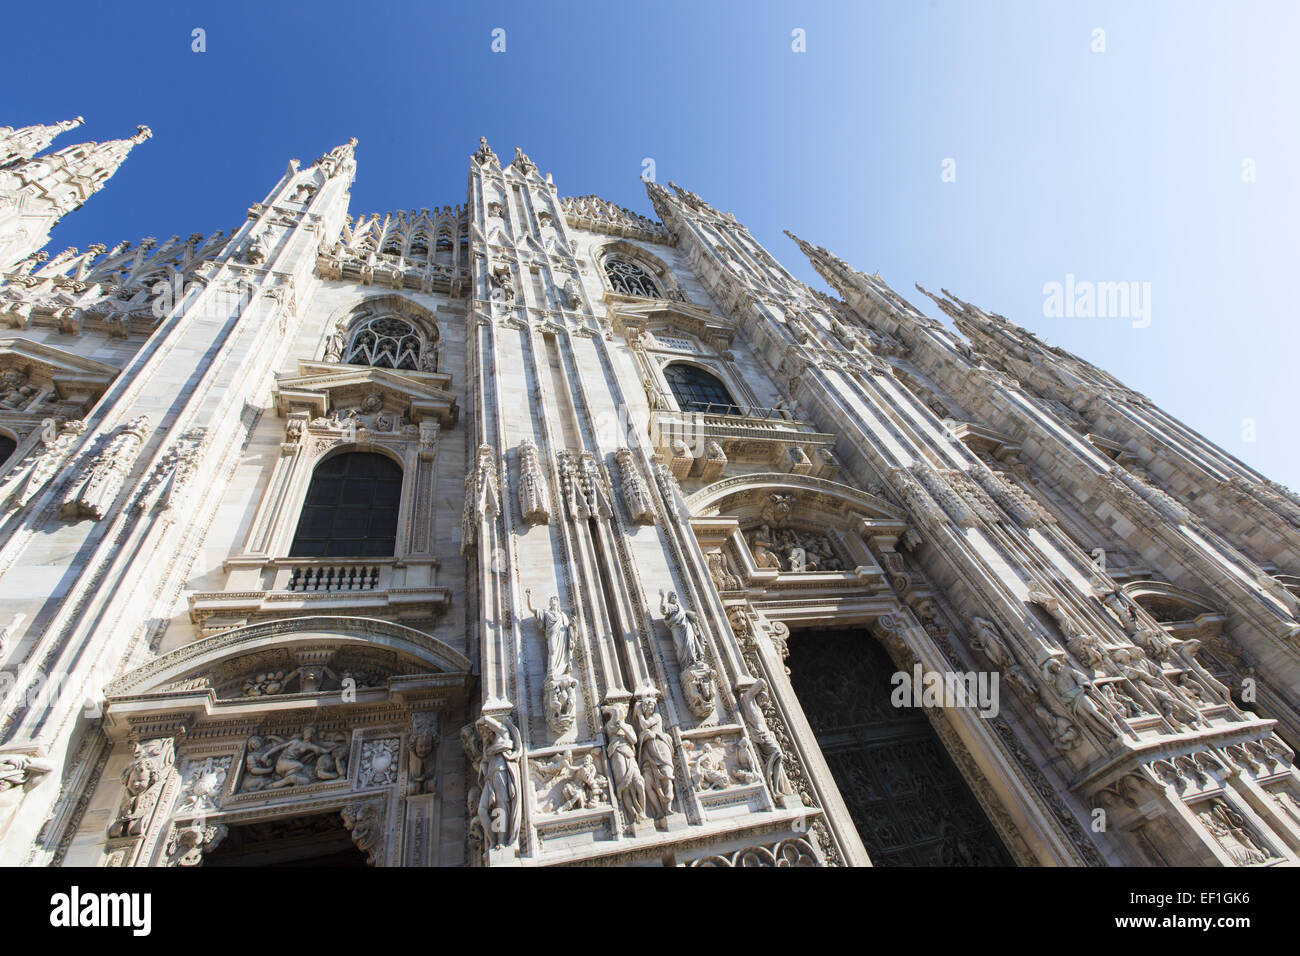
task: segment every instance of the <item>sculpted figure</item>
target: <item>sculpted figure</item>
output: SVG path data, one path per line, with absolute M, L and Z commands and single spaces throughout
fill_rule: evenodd
M 1034 701 L 1034 714 L 1059 750 L 1067 751 L 1078 745 L 1079 732 L 1068 718 L 1052 711 L 1040 701 Z
M 0 373 L 0 408 L 9 409 L 20 409 L 26 407 L 36 393 L 37 389 L 28 383 L 28 375 L 20 369 L 11 367 Z
M 437 766 L 437 754 L 440 741 L 437 714 L 415 714 L 412 720 L 412 727 L 409 745 L 409 768 L 410 790 L 411 794 L 434 793 L 434 782 Z
M 1123 735 L 1125 731 L 1106 709 L 1089 694 L 1091 683 L 1082 673 L 1077 671 L 1058 658 L 1052 657 L 1043 662 L 1043 675 L 1076 722 L 1090 721 L 1105 736 L 1107 731 L 1112 734 Z
M 525 589 L 527 607 L 534 615 L 545 638 L 547 650 L 547 668 L 543 686 L 543 699 L 548 725 L 557 736 L 572 727 L 576 715 L 577 681 L 571 676 L 572 628 L 570 617 L 560 609 L 558 597 L 552 597 L 546 610 L 542 611 L 532 607 L 530 589 Z
M 523 745 L 517 729 L 504 717 L 499 719 L 483 714 L 476 725 L 483 740 L 483 773 L 482 790 L 477 811 L 479 823 L 489 845 L 496 847 L 512 845 L 518 838 L 521 817 L 519 761 L 523 753 Z
M 266 787 L 274 771 L 274 765 L 270 753 L 272 747 L 284 743 L 283 737 L 254 735 L 249 738 L 246 746 L 245 769 L 241 786 L 244 791 L 256 791 Z
M 149 429 L 149 417 L 141 415 L 124 425 L 94 458 L 65 494 L 61 506 L 63 517 L 76 519 L 85 516 L 98 520 L 103 518 L 114 502 L 139 453 Z
M 165 775 L 174 762 L 174 745 L 170 738 L 143 741 L 136 744 L 132 759 L 122 773 L 121 778 L 125 794 L 115 819 L 108 831 L 109 838 L 141 836 L 148 824 L 161 792 Z
M 1221 799 L 1215 798 L 1211 803 L 1210 809 L 1200 812 L 1198 816 L 1238 866 L 1244 866 L 1261 863 L 1273 858 L 1274 854 L 1259 843 L 1247 827 L 1245 818 Z
M 1106 649 L 1100 638 L 1095 634 L 1078 631 L 1068 632 L 1067 648 L 1076 658 L 1089 667 L 1096 668 L 1101 666 L 1107 659 Z
M 559 796 L 553 807 L 553 812 L 564 812 L 571 809 L 583 809 L 606 804 L 605 792 L 609 782 L 598 770 L 592 753 L 588 750 L 581 762 L 573 763 L 573 751 L 565 751 L 540 768 L 544 775 L 549 776 L 552 785 L 559 788 Z M 550 804 L 543 804 L 544 811 Z
M 494 290 L 499 290 L 503 299 L 507 302 L 513 301 L 515 297 L 515 292 L 512 274 L 508 266 L 500 265 L 491 274 L 491 282 Z
M 794 793 L 784 768 L 783 756 L 777 738 L 770 728 L 762 711 L 762 706 L 767 700 L 767 686 L 765 680 L 757 679 L 740 693 L 739 706 L 744 721 L 749 729 L 751 738 L 764 765 L 763 770 L 764 779 L 774 794 L 789 795 Z
M 246 249 L 244 256 L 245 261 L 250 264 L 260 264 L 266 261 L 268 250 L 265 233 L 259 230 L 252 237 Z
M 335 324 L 333 330 L 327 338 L 325 350 L 323 358 L 325 362 L 336 363 L 341 361 L 346 343 L 346 322 L 341 320 Z
M 607 759 L 615 795 L 629 823 L 635 824 L 645 819 L 646 792 L 644 779 L 636 761 L 637 734 L 626 721 L 627 703 L 616 702 L 605 706 L 603 710 L 606 716 L 605 730 L 607 739 Z
M 661 603 L 660 610 L 672 636 L 679 662 L 684 668 L 703 661 L 704 654 L 697 630 L 698 614 L 683 608 L 675 592 L 668 592 L 665 599 L 665 591 L 660 591 Z
M 725 555 L 720 551 L 711 551 L 705 555 L 711 578 L 715 586 L 719 591 L 734 590 L 740 587 L 740 583 L 737 577 L 728 568 Z
M 547 650 L 547 675 L 553 678 L 568 675 L 571 668 L 571 621 L 569 616 L 561 609 L 558 596 L 551 596 L 546 610 L 535 609 L 531 601 L 531 590 L 526 588 L 525 593 L 527 608 L 534 615 L 545 638 Z
M 300 735 L 273 746 L 266 754 L 266 758 L 275 757 L 274 778 L 267 788 L 276 789 L 313 783 L 316 773 L 317 758 L 330 753 L 330 748 L 315 742 L 315 728 L 307 725 Z M 326 770 L 327 778 L 338 777 L 337 771 L 327 766 Z
M 638 743 L 640 768 L 646 785 L 646 798 L 650 817 L 658 820 L 671 814 L 674 798 L 674 771 L 672 743 L 664 728 L 662 715 L 657 713 L 655 696 L 648 694 L 638 700 L 635 715 L 638 726 Z
M 780 559 L 773 549 L 776 545 L 769 526 L 764 524 L 750 534 L 749 542 L 756 566 L 760 569 L 782 569 L 782 564 Z
M 581 297 L 579 288 L 574 278 L 571 277 L 567 280 L 563 289 L 564 302 L 567 308 L 572 309 L 576 309 L 580 307 L 581 303 Z
M 725 789 L 731 785 L 732 781 L 726 767 L 725 748 L 720 739 L 715 738 L 712 742 L 703 745 L 695 761 L 695 769 L 698 786 L 702 790 L 714 790 Z

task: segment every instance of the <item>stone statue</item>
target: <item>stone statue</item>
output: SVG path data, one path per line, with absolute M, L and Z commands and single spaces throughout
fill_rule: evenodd
M 636 761 L 637 734 L 626 721 L 628 705 L 622 702 L 607 704 L 603 709 L 606 716 L 605 731 L 607 739 L 607 760 L 615 796 L 629 824 L 635 824 L 645 819 L 646 792 L 644 779 Z
M 646 787 L 646 796 L 649 815 L 652 819 L 661 820 L 673 811 L 674 793 L 674 767 L 672 743 L 664 728 L 662 715 L 657 713 L 655 696 L 647 694 L 638 699 L 634 716 L 638 726 L 638 738 L 639 764 Z
M 992 663 L 1000 670 L 1004 679 L 1021 693 L 1032 697 L 1038 693 L 1037 686 L 1009 649 L 1004 638 L 996 624 L 982 617 L 977 616 L 970 618 L 974 631 L 971 642 Z
M 515 297 L 515 291 L 512 274 L 508 266 L 502 265 L 492 271 L 490 278 L 493 289 L 500 292 L 500 298 L 507 302 L 513 301 Z
M 505 715 L 498 718 L 485 714 L 479 718 L 476 725 L 483 741 L 482 754 L 482 789 L 476 814 L 488 847 L 510 846 L 518 839 L 521 817 L 520 760 L 525 750 L 518 731 Z
M 350 833 L 357 848 L 366 854 L 368 864 L 374 866 L 380 854 L 383 831 L 383 823 L 380 802 L 371 800 L 347 805 L 340 811 L 344 826 Z
M 716 691 L 716 675 L 705 659 L 703 646 L 698 629 L 698 613 L 683 608 L 675 592 L 666 593 L 660 590 L 661 601 L 660 610 L 673 640 L 677 658 L 681 670 L 680 679 L 687 706 L 697 718 L 704 719 L 712 713 Z
M 581 297 L 579 288 L 575 279 L 571 277 L 566 281 L 563 290 L 564 302 L 567 308 L 572 309 L 578 309 L 581 305 Z
M 703 791 L 725 789 L 733 785 L 733 780 L 728 770 L 726 758 L 726 749 L 721 738 L 715 738 L 711 741 L 700 744 L 691 764 L 698 788 Z M 688 752 L 694 752 L 696 745 L 693 741 L 686 741 L 685 746 Z
M 771 730 L 762 711 L 763 705 L 768 702 L 766 682 L 760 678 L 741 690 L 739 697 L 739 708 L 752 740 L 763 763 L 763 777 L 773 794 L 780 796 L 794 794 L 784 767 L 784 757 L 775 734 Z
M 190 867 L 201 865 L 204 853 L 217 847 L 228 833 L 228 827 L 221 824 L 204 825 L 195 821 L 174 830 L 168 840 L 166 850 L 167 866 Z
M 534 615 L 545 638 L 547 653 L 547 676 L 558 677 L 568 675 L 571 668 L 572 640 L 571 634 L 572 628 L 570 617 L 561 610 L 558 596 L 551 596 L 546 610 L 535 609 L 531 601 L 531 589 L 524 590 L 528 610 Z
M 408 776 L 411 795 L 433 793 L 437 766 L 437 755 L 440 742 L 438 714 L 434 713 L 421 713 L 413 715 L 409 745 L 409 765 Z
M 478 148 L 474 155 L 474 160 L 481 165 L 488 162 L 497 162 L 495 154 L 491 149 L 485 137 L 480 137 Z
M 1125 730 L 1115 718 L 1088 692 L 1092 685 L 1085 675 L 1071 667 L 1059 657 L 1049 657 L 1043 662 L 1042 670 L 1047 683 L 1066 707 L 1067 711 L 1076 724 L 1089 721 L 1105 740 L 1110 736 L 1124 736 Z
M 703 648 L 697 630 L 698 614 L 682 607 L 676 592 L 668 592 L 665 599 L 665 592 L 660 590 L 661 603 L 660 609 L 673 640 L 679 664 L 684 668 L 702 662 L 704 658 Z
M 1209 802 L 1208 808 L 1198 811 L 1197 817 L 1215 837 L 1219 844 L 1238 866 L 1247 866 L 1266 862 L 1276 856 L 1271 850 L 1263 846 L 1250 831 L 1243 816 L 1221 799 L 1216 797 Z
M 346 330 L 347 324 L 344 319 L 336 323 L 326 340 L 323 360 L 328 363 L 337 363 L 342 361 L 347 339 Z

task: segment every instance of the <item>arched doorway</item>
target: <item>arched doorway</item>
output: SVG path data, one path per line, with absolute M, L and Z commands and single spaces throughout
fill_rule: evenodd
M 291 816 L 229 827 L 229 832 L 216 849 L 205 853 L 202 866 L 209 867 L 367 867 L 366 854 L 359 849 L 338 812 L 299 816 Z
M 1013 863 L 922 710 L 896 707 L 891 702 L 891 676 L 898 670 L 878 642 L 862 629 L 799 631 L 791 636 L 789 665 L 792 685 L 870 858 L 875 866 L 999 866 Z

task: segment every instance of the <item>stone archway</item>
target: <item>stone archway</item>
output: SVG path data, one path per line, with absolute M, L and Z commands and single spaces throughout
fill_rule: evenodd
M 234 836 L 221 859 L 263 860 L 269 865 L 344 865 L 356 855 L 342 844 L 339 827 L 370 865 L 436 865 L 439 823 L 444 797 L 459 805 L 459 787 L 448 793 L 441 770 L 444 753 L 454 769 L 460 757 L 440 742 L 464 716 L 470 682 L 470 661 L 453 648 L 416 629 L 381 620 L 321 616 L 260 623 L 223 632 L 169 652 L 118 679 L 108 689 L 103 726 L 121 762 L 120 799 L 104 845 L 104 866 L 197 866 Z M 321 845 L 313 849 L 294 821 L 312 818 L 319 824 Z

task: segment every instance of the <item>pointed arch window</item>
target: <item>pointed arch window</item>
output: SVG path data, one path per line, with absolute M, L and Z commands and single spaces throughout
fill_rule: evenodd
M 402 468 L 383 454 L 351 451 L 327 459 L 315 468 L 290 551 L 290 557 L 389 557 L 394 555 L 402 481 Z
M 617 256 L 610 256 L 605 260 L 604 267 L 606 275 L 612 289 L 619 294 L 652 298 L 663 298 L 660 289 L 649 273 L 638 264 Z
M 420 334 L 411 323 L 390 314 L 369 319 L 357 326 L 351 334 L 344 363 L 396 369 L 417 370 L 420 366 L 422 343 Z
M 735 402 L 726 386 L 721 379 L 699 366 L 675 362 L 664 369 L 664 376 L 681 410 L 686 411 L 736 415 L 744 414 L 742 410 Z

